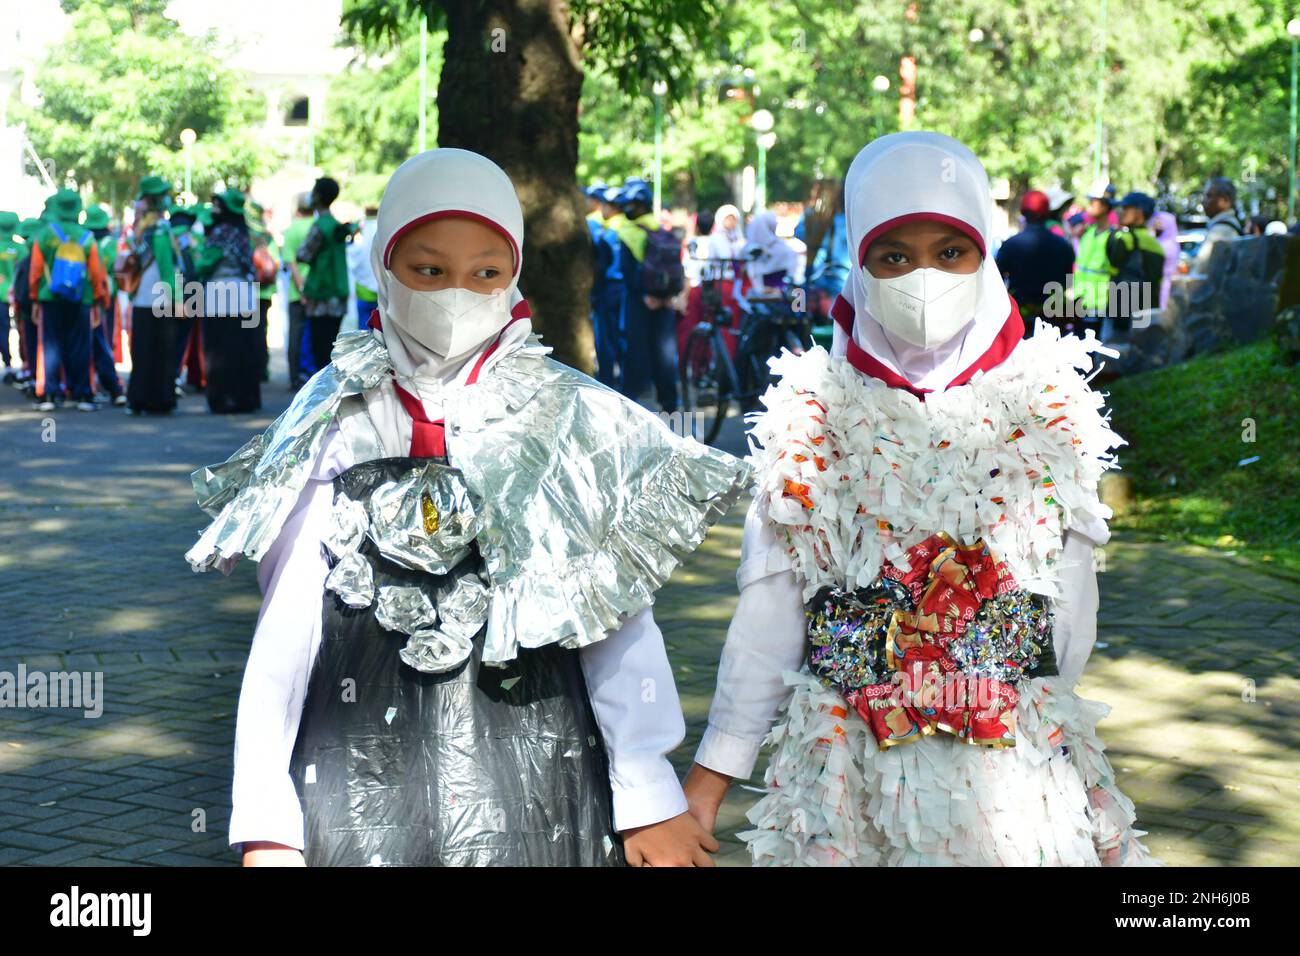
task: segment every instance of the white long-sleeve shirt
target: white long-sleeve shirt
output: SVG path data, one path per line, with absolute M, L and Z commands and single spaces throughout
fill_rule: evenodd
M 333 500 L 333 478 L 353 464 L 335 424 L 328 433 L 312 475 L 278 537 L 259 564 L 258 580 L 264 596 L 243 680 L 238 710 L 234 759 L 233 807 L 228 838 L 232 846 L 254 841 L 268 841 L 300 849 L 304 847 L 304 814 L 289 769 L 310 676 L 321 642 L 324 584 L 329 568 L 322 548 Z M 591 702 L 608 753 L 615 828 L 621 831 L 675 817 L 688 809 L 681 786 L 667 756 L 685 737 L 684 721 L 664 641 L 648 607 L 599 642 L 578 651 Z
M 806 622 L 801 589 L 790 560 L 766 516 L 766 508 L 755 498 L 746 517 L 737 579 L 740 595 L 723 650 L 708 724 L 694 762 L 737 779 L 750 777 L 763 740 L 789 691 L 783 680 L 783 671 L 800 669 L 805 653 Z M 1092 558 L 1093 547 L 1104 544 L 1110 535 L 1103 521 L 1097 521 L 1087 527 L 1066 532 L 1061 568 L 1061 596 L 1054 602 L 1055 624 L 1053 639 L 1060 674 L 1073 686 L 1081 675 L 1095 640 L 1098 593 Z

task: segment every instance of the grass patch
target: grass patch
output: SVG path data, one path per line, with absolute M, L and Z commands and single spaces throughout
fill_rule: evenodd
M 1300 576 L 1300 370 L 1287 365 L 1272 338 L 1230 351 L 1114 381 L 1107 387 L 1114 428 L 1129 444 L 1119 450 L 1121 470 L 1133 480 L 1137 506 L 1113 520 L 1113 526 L 1241 554 L 1288 574 Z M 1242 440 L 1250 426 L 1254 422 L 1254 442 Z M 1259 460 L 1242 466 L 1239 462 L 1257 456 Z

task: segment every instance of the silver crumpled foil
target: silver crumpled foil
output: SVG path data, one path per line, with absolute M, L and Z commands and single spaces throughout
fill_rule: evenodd
M 411 635 L 424 628 L 430 627 L 437 621 L 437 613 L 431 601 L 421 588 L 413 586 L 400 586 L 392 585 L 380 587 L 375 613 L 376 620 L 384 629 Z
M 472 628 L 474 633 L 487 622 L 488 614 L 488 589 L 476 573 L 472 572 L 459 577 L 453 586 L 440 589 L 438 593 L 438 610 L 446 624 L 454 623 Z
M 483 662 L 495 666 L 516 658 L 518 648 L 557 643 L 573 649 L 594 643 L 647 606 L 673 570 L 738 499 L 753 478 L 750 464 L 672 432 L 662 419 L 588 377 L 547 357 L 550 349 L 532 335 L 498 360 L 476 385 L 447 396 L 448 452 L 464 479 L 463 487 L 432 481 L 426 467 L 379 509 L 372 502 L 370 534 L 385 555 L 411 567 L 445 573 L 476 535 L 490 585 Z M 363 330 L 339 336 L 331 365 L 315 376 L 274 424 L 224 463 L 192 475 L 200 504 L 217 515 L 186 556 L 195 571 L 216 567 L 227 573 L 242 553 L 258 561 L 273 542 L 306 483 L 328 427 L 344 399 L 379 385 L 392 366 L 379 334 Z M 440 529 L 444 514 L 464 515 L 464 523 L 443 541 L 424 531 L 424 494 L 437 510 Z M 397 614 L 410 633 L 425 627 Z
M 410 666 L 427 673 L 441 673 L 456 667 L 467 659 L 471 651 L 473 638 L 486 623 L 488 615 L 488 589 L 475 572 L 471 571 L 460 576 L 454 584 L 441 586 L 436 593 L 440 623 L 438 627 L 421 629 L 413 634 L 400 652 L 400 658 Z
M 354 551 L 343 556 L 326 577 L 325 587 L 334 592 L 350 607 L 359 608 L 366 608 L 374 601 L 375 591 L 373 571 L 370 564 L 360 552 Z
M 369 527 L 369 518 L 364 504 L 340 493 L 335 501 L 331 510 L 329 526 L 323 543 L 335 557 L 341 558 L 358 550 Z
M 472 633 L 469 638 L 453 629 L 433 627 L 421 629 L 411 635 L 407 643 L 399 652 L 400 659 L 409 666 L 424 673 L 443 673 L 456 667 L 468 658 L 472 647 Z
M 473 492 L 481 525 L 479 544 L 492 583 L 483 661 L 497 665 L 515 658 L 518 648 L 555 643 L 574 648 L 591 644 L 646 607 L 680 561 L 700 544 L 710 526 L 727 513 L 752 479 L 752 467 L 733 456 L 673 433 L 662 419 L 588 377 L 547 357 L 548 350 L 533 338 L 498 363 L 473 387 L 448 398 L 448 451 Z
M 428 463 L 413 470 L 400 479 L 375 491 L 369 501 L 370 527 L 369 536 L 384 556 L 406 567 L 434 574 L 445 574 L 472 552 L 470 546 L 478 531 L 475 510 L 463 477 L 458 470 L 434 463 Z
M 224 463 L 196 470 L 190 477 L 200 506 L 214 518 L 185 557 L 196 572 L 215 567 L 228 574 L 242 554 L 259 561 L 273 542 L 309 478 L 325 434 L 343 397 L 375 387 L 390 370 L 390 359 L 379 334 L 369 329 L 341 335 L 333 350 L 331 363 L 311 378 L 286 409 L 265 432 L 249 441 Z

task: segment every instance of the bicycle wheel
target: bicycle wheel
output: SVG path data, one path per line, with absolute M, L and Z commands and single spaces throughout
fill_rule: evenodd
M 731 392 L 730 364 L 719 336 L 713 330 L 695 329 L 688 337 L 679 363 L 682 406 L 696 428 L 696 437 L 707 444 L 715 440 L 727 415 Z

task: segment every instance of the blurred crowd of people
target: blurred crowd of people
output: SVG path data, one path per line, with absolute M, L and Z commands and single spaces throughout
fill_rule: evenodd
M 49 197 L 40 216 L 26 219 L 0 210 L 0 354 L 5 382 L 25 391 L 37 411 L 48 412 L 67 406 L 90 412 L 106 405 L 121 406 L 130 414 L 167 414 L 190 389 L 203 392 L 212 413 L 252 412 L 262 407 L 261 385 L 270 380 L 268 317 L 273 297 L 283 294 L 287 316 L 286 352 L 291 390 L 328 362 L 333 343 L 353 300 L 363 323 L 377 300 L 367 244 L 374 224 L 340 222 L 332 212 L 340 184 L 324 176 L 298 198 L 295 217 L 278 240 L 269 231 L 265 208 L 236 188 L 220 190 L 206 203 L 187 206 L 174 201 L 172 184 L 158 175 L 141 178 L 128 223 L 114 223 L 103 206 L 84 207 L 79 192 L 64 187 Z M 115 367 L 129 355 L 131 371 L 125 384 Z M 11 329 L 16 327 L 17 353 L 11 355 Z
M 1136 321 L 1147 322 L 1168 303 L 1174 277 L 1180 270 L 1203 274 L 1216 244 L 1245 235 L 1287 233 L 1286 224 L 1255 218 L 1245 228 L 1238 217 L 1236 188 L 1231 179 L 1216 177 L 1207 181 L 1200 200 L 1207 218 L 1193 255 L 1184 263 L 1178 218 L 1170 211 L 1157 209 L 1157 201 L 1147 193 L 1133 190 L 1117 200 L 1115 186 L 1105 179 L 1095 181 L 1081 206 L 1072 195 L 1059 187 L 1027 191 L 1020 200 L 1022 231 L 1003 241 L 995 259 L 1030 333 L 1038 317 L 1070 333 L 1092 328 L 1103 340 L 1123 339 Z
M 590 302 L 598 380 L 630 397 L 638 398 L 652 385 L 659 408 L 670 414 L 678 409 L 678 355 L 682 338 L 702 312 L 701 288 L 704 283 L 715 283 L 723 306 L 739 319 L 737 299 L 760 290 L 779 291 L 802 279 L 799 250 L 777 234 L 777 216 L 773 210 L 758 210 L 747 224 L 738 207 L 726 203 L 714 211 L 700 210 L 680 232 L 654 213 L 653 187 L 643 178 L 629 177 L 619 186 L 598 182 L 582 190 L 588 202 L 587 223 L 591 240 L 594 279 Z
M 341 222 L 332 212 L 340 184 L 325 176 L 297 198 L 293 219 L 277 240 L 261 205 L 235 188 L 219 191 L 210 202 L 187 206 L 174 202 L 172 183 L 152 174 L 141 179 L 129 221 L 118 225 L 100 205 L 84 208 L 76 190 L 58 189 L 35 219 L 0 211 L 0 352 L 6 382 L 24 390 L 40 412 L 70 405 L 89 412 L 110 403 L 135 414 L 171 412 L 188 390 L 204 392 L 212 412 L 251 412 L 261 407 L 261 386 L 269 380 L 268 317 L 273 297 L 280 295 L 285 315 L 285 354 L 291 391 L 328 362 L 333 343 L 351 308 L 362 327 L 378 301 L 369 255 L 375 226 L 373 207 L 360 222 Z M 703 286 L 708 285 L 739 328 L 744 301 L 753 296 L 788 294 L 798 284 L 812 297 L 801 306 L 821 318 L 851 268 L 842 204 L 826 221 L 815 251 L 803 246 L 811 208 L 786 239 L 779 235 L 777 214 L 760 208 L 747 221 L 735 204 L 700 211 L 679 229 L 655 209 L 653 189 L 645 179 L 630 176 L 620 186 L 599 182 L 584 189 L 595 277 L 589 302 L 599 381 L 635 399 L 650 390 L 665 413 L 678 409 L 678 355 L 685 335 L 704 315 Z M 1021 231 L 996 247 L 995 259 L 1030 333 L 1039 317 L 1070 333 L 1092 328 L 1105 340 L 1124 337 L 1136 319 L 1165 308 L 1177 270 L 1203 271 L 1214 244 L 1244 235 L 1286 232 L 1284 223 L 1238 218 L 1234 183 L 1217 177 L 1208 181 L 1201 199 L 1206 215 L 1204 237 L 1190 263 L 1180 247 L 1178 221 L 1149 195 L 1135 190 L 1118 199 L 1113 184 L 1098 180 L 1080 201 L 1060 187 L 1029 191 L 1020 199 Z M 131 374 L 125 383 L 115 368 L 129 353 Z M 17 333 L 17 354 L 10 354 L 11 322 Z

